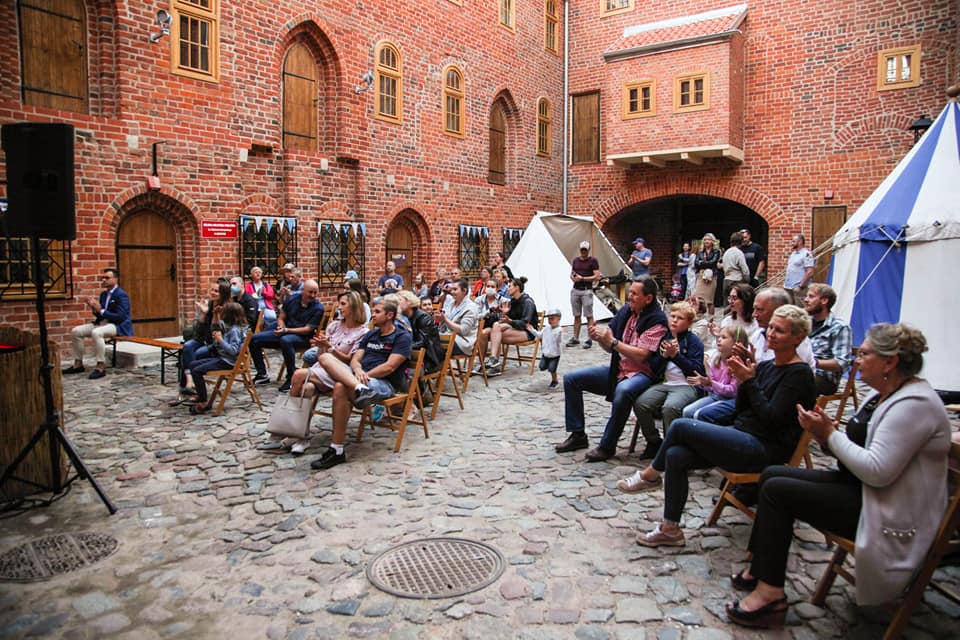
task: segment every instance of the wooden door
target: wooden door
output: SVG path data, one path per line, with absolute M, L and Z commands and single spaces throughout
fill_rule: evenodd
M 413 269 L 413 240 L 411 232 L 406 226 L 397 224 L 388 231 L 384 264 L 391 259 L 396 264 L 396 272 L 403 277 L 405 289 L 410 289 L 415 273 Z M 382 266 L 380 272 L 381 276 L 383 272 Z
M 824 206 L 813 208 L 812 223 L 812 237 L 808 247 L 811 251 L 819 254 L 815 264 L 813 282 L 826 283 L 829 273 L 829 268 L 832 255 L 832 250 L 829 246 L 818 251 L 818 247 L 832 238 L 845 222 L 847 217 L 847 206 Z
M 298 43 L 291 46 L 284 61 L 283 74 L 283 140 L 284 148 L 308 151 L 317 151 L 317 79 L 318 73 L 317 64 L 312 55 L 305 45 Z
M 117 261 L 121 279 L 120 286 L 129 293 L 135 335 L 143 337 L 171 337 L 179 334 L 177 290 L 176 232 L 172 225 L 160 214 L 150 211 L 143 211 L 132 215 L 121 224 L 117 240 Z
M 502 108 L 499 104 L 493 106 L 490 116 L 489 133 L 489 147 L 488 182 L 500 185 L 506 185 L 506 118 Z
M 571 164 L 596 163 L 600 161 L 600 122 L 599 117 L 600 95 L 597 91 L 589 94 L 574 96 L 572 100 L 572 143 Z
M 88 107 L 86 39 L 84 6 L 81 0 L 22 0 L 18 2 L 22 72 L 21 87 L 23 103 L 70 111 L 87 113 Z

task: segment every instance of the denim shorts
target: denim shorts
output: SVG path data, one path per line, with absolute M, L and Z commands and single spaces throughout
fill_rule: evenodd
M 369 378 L 369 381 L 366 383 L 376 394 L 371 403 L 375 403 L 391 398 L 395 393 L 395 389 L 388 381 L 374 378 Z

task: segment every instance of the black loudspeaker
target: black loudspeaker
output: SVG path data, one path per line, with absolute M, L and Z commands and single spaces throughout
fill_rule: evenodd
M 6 160 L 8 211 L 3 217 L 3 232 L 10 237 L 34 237 L 57 240 L 76 240 L 74 177 L 74 128 L 71 124 L 26 122 L 2 126 L 2 145 Z

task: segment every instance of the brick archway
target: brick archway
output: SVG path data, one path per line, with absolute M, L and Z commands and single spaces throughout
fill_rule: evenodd
M 382 262 L 375 265 L 371 273 L 379 277 L 387 260 L 399 261 L 398 256 L 403 255 L 404 265 L 397 263 L 397 272 L 403 274 L 405 281 L 405 289 L 409 287 L 417 273 L 422 272 L 427 273 L 426 269 L 429 261 L 430 247 L 429 229 L 422 215 L 416 209 L 406 208 L 399 211 L 386 225 L 383 241 L 384 252 Z

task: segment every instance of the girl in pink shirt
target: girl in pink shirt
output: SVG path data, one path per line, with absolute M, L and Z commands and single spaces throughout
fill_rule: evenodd
M 706 392 L 706 396 L 686 406 L 683 412 L 683 417 L 703 420 L 716 424 L 731 424 L 735 411 L 735 400 L 739 384 L 727 365 L 727 360 L 733 352 L 734 345 L 738 343 L 748 347 L 749 335 L 741 325 L 730 325 L 720 329 L 716 337 L 717 347 L 715 354 L 706 364 L 708 376 L 691 376 L 687 378 L 689 384 L 698 386 Z

